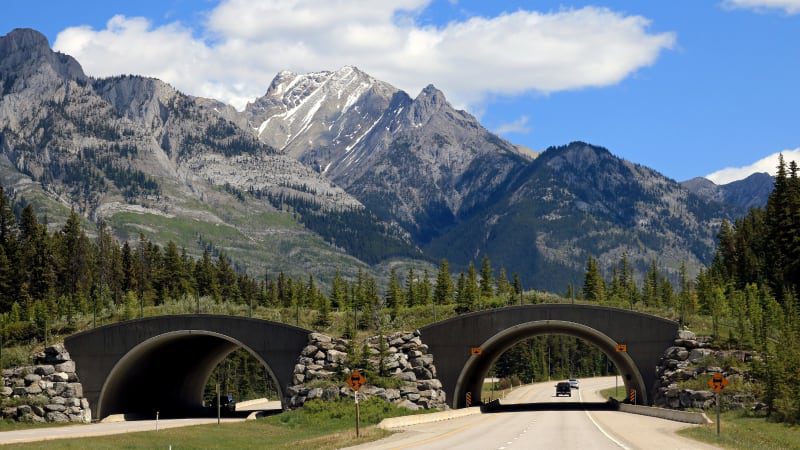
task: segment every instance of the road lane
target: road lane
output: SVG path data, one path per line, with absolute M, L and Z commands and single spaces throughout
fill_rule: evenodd
M 678 449 L 682 448 L 703 449 L 715 448 L 674 435 L 675 431 L 688 425 L 655 418 L 611 411 L 556 410 L 501 412 L 476 415 L 440 422 L 407 427 L 405 432 L 396 434 L 385 439 L 355 448 L 362 449 L 485 449 L 496 450 L 533 449 Z M 581 380 L 581 389 L 572 391 L 573 397 L 555 397 L 555 381 L 524 386 L 512 391 L 501 402 L 508 405 L 538 402 L 553 402 L 604 401 L 596 391 L 614 386 L 614 376 Z

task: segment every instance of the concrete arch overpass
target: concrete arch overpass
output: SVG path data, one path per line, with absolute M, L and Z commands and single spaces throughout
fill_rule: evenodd
M 153 417 L 158 410 L 163 417 L 195 415 L 202 406 L 204 388 L 214 368 L 230 353 L 239 348 L 245 348 L 265 366 L 274 383 L 283 393 L 291 385 L 293 368 L 303 348 L 308 342 L 309 330 L 270 321 L 233 316 L 203 315 L 177 315 L 152 317 L 107 325 L 73 335 L 65 339 L 65 345 L 73 359 L 94 419 L 100 419 L 113 414 L 123 413 Z
M 627 388 L 637 390 L 637 403 L 650 405 L 656 377 L 655 369 L 665 349 L 672 345 L 679 327 L 676 322 L 651 315 L 622 309 L 588 305 L 562 304 L 537 304 L 492 309 L 462 315 L 420 328 L 422 338 L 434 356 L 438 376 L 453 408 L 466 407 L 466 392 L 470 393 L 473 399 L 479 399 L 484 379 L 493 362 L 509 348 L 518 342 L 537 335 L 556 334 L 578 337 L 596 346 L 612 360 L 620 372 Z M 627 344 L 627 352 L 617 352 L 616 344 Z M 480 348 L 480 354 L 472 354 L 472 348 Z
M 165 417 L 191 416 L 202 410 L 203 390 L 214 368 L 230 353 L 238 348 L 245 348 L 264 365 L 285 400 L 285 394 L 291 385 L 293 369 L 309 339 L 310 330 L 270 321 L 233 316 L 203 315 L 176 315 L 151 317 L 108 325 L 73 335 L 65 339 L 95 420 L 117 413 L 136 414 L 152 417 L 157 410 Z M 455 408 L 465 407 L 466 392 L 479 399 L 483 380 L 491 365 L 502 353 L 516 343 L 536 335 L 560 334 L 578 337 L 599 347 L 618 367 L 628 388 L 637 390 L 638 403 L 650 404 L 655 380 L 655 369 L 664 350 L 673 344 L 678 328 L 678 323 L 650 315 L 621 309 L 587 305 L 557 304 L 542 304 L 501 308 L 465 314 L 420 328 L 422 342 L 427 344 L 450 404 Z M 618 343 L 627 344 L 627 353 L 615 351 Z M 479 355 L 470 354 L 473 347 L 482 349 Z

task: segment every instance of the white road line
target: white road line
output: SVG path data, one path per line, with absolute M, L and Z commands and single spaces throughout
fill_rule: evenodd
M 594 419 L 591 415 L 588 410 L 584 410 L 587 416 L 600 432 L 622 449 L 627 450 L 632 450 L 622 443 L 617 440 L 604 430 Z M 579 389 L 579 399 L 582 403 L 582 395 Z

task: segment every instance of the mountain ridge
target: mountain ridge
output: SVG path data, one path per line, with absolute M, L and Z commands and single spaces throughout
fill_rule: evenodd
M 141 231 L 157 242 L 176 236 L 196 253 L 210 246 L 240 259 L 252 270 L 260 271 L 265 263 L 274 270 L 320 273 L 323 280 L 346 265 L 349 274 L 370 265 L 391 266 L 394 258 L 411 258 L 421 264 L 447 256 L 459 270 L 485 256 L 521 275 L 525 285 L 557 290 L 578 279 L 588 254 L 607 264 L 626 253 L 638 269 L 655 257 L 662 258 L 673 275 L 680 260 L 694 270 L 710 261 L 717 224 L 738 214 L 743 206 L 758 203 L 765 184 L 753 189 L 742 184 L 726 188 L 742 205 L 716 201 L 696 183 L 683 186 L 651 169 L 618 158 L 604 148 L 581 142 L 550 148 L 536 156 L 490 132 L 474 117 L 451 106 L 443 93 L 430 84 L 414 97 L 351 66 L 308 74 L 278 73 L 262 96 L 240 111 L 215 100 L 189 96 L 158 79 L 129 75 L 96 79 L 85 76 L 78 61 L 50 50 L 45 37 L 23 29 L 0 38 L 0 150 L 0 181 L 50 210 L 75 206 L 87 219 L 108 221 L 120 238 L 133 238 Z

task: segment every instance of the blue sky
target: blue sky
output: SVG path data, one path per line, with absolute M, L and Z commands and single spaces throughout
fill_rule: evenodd
M 679 181 L 730 167 L 743 167 L 783 150 L 800 149 L 800 0 L 741 0 L 606 1 L 602 2 L 398 0 L 373 13 L 340 6 L 327 18 L 323 8 L 307 8 L 320 14 L 310 18 L 294 11 L 248 12 L 249 3 L 175 0 L 124 2 L 70 2 L 5 0 L 0 18 L 0 35 L 20 26 L 41 30 L 55 46 L 76 56 L 89 74 L 141 73 L 166 79 L 188 93 L 220 98 L 241 107 L 245 101 L 263 92 L 279 67 L 299 71 L 332 69 L 351 64 L 414 94 L 427 81 L 438 85 L 452 101 L 478 115 L 487 127 L 502 133 L 508 140 L 538 150 L 579 139 L 600 145 L 629 160 L 649 166 Z M 347 33 L 347 43 L 324 41 L 320 30 L 353 19 L 353 31 L 368 23 L 383 24 L 379 32 Z M 775 164 L 772 158 L 758 166 L 730 172 L 718 179 L 723 182 Z M 560 48 L 582 47 L 575 57 L 534 41 L 549 42 L 551 35 Z M 515 66 L 514 54 L 527 55 L 526 63 Z M 481 56 L 482 34 L 486 36 L 488 56 Z M 384 47 L 368 48 L 373 35 Z M 291 0 L 302 8 L 309 0 Z M 85 45 L 86 39 L 101 44 Z

